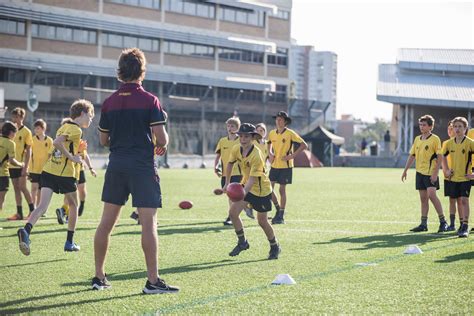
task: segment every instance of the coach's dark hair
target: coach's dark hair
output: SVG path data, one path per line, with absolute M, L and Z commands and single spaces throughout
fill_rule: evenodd
M 425 115 L 421 117 L 418 120 L 418 122 L 425 122 L 429 125 L 427 126 L 434 126 L 435 120 L 431 115 Z
M 146 59 L 144 53 L 140 49 L 136 48 L 130 48 L 122 50 L 118 63 L 117 76 L 119 81 L 124 82 L 128 82 L 138 80 L 143 80 L 146 68 Z
M 39 127 L 40 127 L 45 130 L 46 130 L 47 126 L 47 123 L 42 119 L 37 119 L 34 123 L 34 128 Z
M 5 121 L 2 127 L 2 136 L 7 137 L 9 136 L 11 132 L 12 132 L 16 133 L 18 129 L 17 128 L 15 124 L 9 121 Z

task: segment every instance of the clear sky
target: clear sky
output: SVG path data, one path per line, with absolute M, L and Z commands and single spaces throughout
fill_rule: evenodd
M 334 51 L 338 56 L 337 119 L 342 114 L 350 114 L 367 121 L 373 121 L 375 117 L 391 120 L 392 104 L 376 101 L 377 66 L 381 63 L 396 63 L 397 48 L 474 48 L 474 1 L 408 1 L 404 0 L 394 1 L 379 0 L 375 1 L 306 0 L 293 0 L 292 21 L 292 37 L 301 45 L 313 45 L 318 51 Z

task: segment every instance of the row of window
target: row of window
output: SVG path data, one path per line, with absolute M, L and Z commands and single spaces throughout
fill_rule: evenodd
M 263 59 L 264 53 L 243 50 L 239 50 L 224 48 L 219 48 L 219 58 L 227 60 L 247 62 L 256 63 L 263 63 Z
M 4 33 L 18 35 L 24 35 L 26 34 L 25 29 L 25 22 L 23 21 L 12 20 L 4 19 L 0 19 L 0 33 Z
M 265 23 L 265 16 L 264 12 L 258 11 L 249 11 L 236 8 L 228 7 L 219 7 L 219 19 L 225 21 L 251 25 L 260 27 L 264 27 Z
M 134 6 L 144 7 L 147 8 L 160 9 L 160 0 L 106 0 L 109 2 Z
M 278 9 L 277 13 L 270 13 L 270 16 L 281 19 L 285 20 L 289 20 L 290 14 L 290 12 L 288 11 Z
M 60 26 L 43 24 L 33 23 L 31 31 L 33 37 L 56 40 L 68 41 L 81 43 L 92 44 L 97 44 L 97 32 L 92 30 L 74 28 L 65 26 Z
M 201 2 L 189 0 L 166 0 L 165 5 L 166 3 L 166 10 L 173 12 L 206 18 L 213 19 L 215 18 L 215 5 L 208 3 Z
M 137 47 L 145 51 L 155 52 L 159 52 L 160 48 L 160 41 L 157 39 L 146 38 L 140 37 L 134 37 L 125 35 L 110 33 L 102 33 L 102 44 L 105 46 L 121 48 L 128 47 Z
M 183 55 L 203 57 L 214 58 L 214 54 L 215 52 L 214 47 L 210 46 L 194 44 L 180 42 L 170 41 L 165 41 L 164 50 L 165 53 Z

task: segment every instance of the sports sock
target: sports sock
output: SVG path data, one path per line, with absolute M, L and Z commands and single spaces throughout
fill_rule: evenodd
M 274 239 L 269 240 L 269 241 L 271 248 L 273 248 L 278 246 L 278 240 L 277 242 L 276 237 L 272 238 Z
M 279 217 L 282 218 L 283 218 L 285 210 L 286 209 L 281 208 L 278 214 Z
M 84 209 L 84 207 L 85 201 L 80 201 L 80 205 L 78 211 L 78 215 L 81 216 L 82 216 Z
M 34 211 L 34 207 L 35 208 L 33 203 L 29 203 L 28 205 L 29 207 L 29 211 L 30 213 Z
M 280 210 L 280 206 L 278 202 L 277 200 L 277 202 L 273 202 L 274 205 L 277 212 L 277 214 Z
M 456 218 L 455 214 L 450 214 L 450 226 L 454 226 L 455 224 L 455 218 Z
M 17 206 L 17 214 L 21 215 L 19 216 L 23 218 L 23 212 L 21 204 L 20 206 Z
M 67 234 L 67 241 L 71 243 L 73 242 L 74 231 L 69 231 L 68 229 Z
M 439 219 L 440 223 L 445 223 L 446 221 L 445 216 L 443 215 L 439 215 Z
M 28 223 L 26 224 L 25 224 L 24 228 L 28 234 L 28 235 L 30 234 L 33 227 L 32 224 Z
M 421 225 L 426 226 L 427 226 L 427 222 L 428 218 L 427 216 L 422 216 L 421 219 Z
M 243 244 L 246 241 L 244 231 L 242 228 L 240 231 L 236 231 L 236 234 L 238 238 L 238 242 L 239 244 Z

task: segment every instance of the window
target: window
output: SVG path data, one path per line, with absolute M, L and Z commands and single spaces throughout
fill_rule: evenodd
M 145 80 L 142 84 L 144 89 L 149 92 L 154 94 L 154 95 L 158 96 L 159 92 L 159 82 L 157 81 Z
M 224 100 L 237 100 L 235 99 L 250 101 L 261 102 L 263 98 L 263 94 L 262 91 L 250 90 L 243 90 L 228 88 L 218 88 L 218 98 Z
M 5 33 L 17 35 L 25 35 L 25 22 L 23 21 L 0 19 L 0 33 Z
M 287 96 L 287 86 L 285 85 L 276 85 L 276 88 L 274 93 L 272 93 L 269 99 L 270 101 L 277 102 L 286 102 Z
M 264 27 L 265 23 L 265 13 L 261 11 L 253 11 L 242 9 L 230 7 L 220 6 L 219 9 L 219 19 L 226 21 L 237 23 L 246 24 L 255 26 Z
M 26 83 L 26 70 L 21 69 L 1 68 L 0 69 L 0 82 L 24 83 Z
M 101 77 L 100 80 L 101 84 L 101 88 L 104 89 L 115 90 L 119 87 L 119 83 L 117 79 L 116 78 L 108 77 Z
M 165 53 L 171 54 L 184 55 L 196 57 L 200 57 L 213 58 L 214 56 L 214 47 L 209 46 L 178 42 L 170 41 L 165 41 Z
M 193 0 L 166 0 L 166 10 L 177 13 L 213 19 L 215 18 L 215 6 L 214 4 Z
M 244 50 L 237 50 L 225 48 L 219 48 L 219 58 L 227 60 L 239 61 L 251 63 L 263 63 L 263 58 L 264 54 L 259 52 L 250 51 Z
M 127 5 L 134 6 L 156 9 L 160 9 L 160 0 L 106 0 L 109 2 Z
M 56 40 L 75 42 L 90 44 L 97 44 L 97 32 L 89 30 L 74 28 L 66 26 L 61 26 L 42 24 L 32 23 L 32 37 Z
M 111 47 L 124 48 L 137 47 L 145 51 L 158 52 L 159 50 L 159 40 L 155 39 L 138 37 L 133 37 L 124 35 L 109 33 L 102 33 L 102 45 Z
M 285 68 L 288 64 L 288 49 L 284 48 L 278 48 L 277 47 L 276 54 L 268 54 L 267 57 L 267 63 L 272 65 L 285 66 Z
M 270 15 L 275 18 L 286 20 L 289 20 L 290 14 L 290 12 L 285 10 L 281 10 L 279 8 L 276 14 L 272 13 Z

